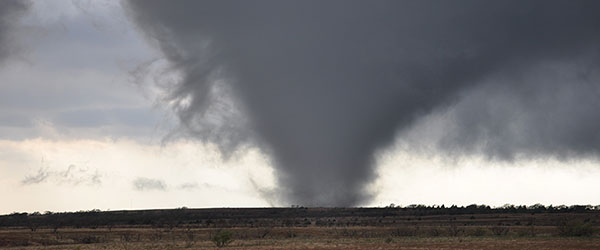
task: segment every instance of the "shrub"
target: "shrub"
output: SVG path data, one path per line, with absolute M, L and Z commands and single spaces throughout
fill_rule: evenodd
M 562 224 L 558 226 L 558 229 L 559 235 L 563 236 L 572 237 L 592 236 L 595 232 L 592 223 L 588 222 L 584 222 L 572 220 L 572 221 L 563 222 Z
M 507 235 L 509 231 L 509 229 L 508 227 L 500 226 L 494 226 L 496 227 L 492 227 L 491 230 L 492 231 L 494 235 L 499 236 Z
M 285 236 L 288 238 L 294 238 L 298 235 L 294 232 L 295 231 L 289 230 L 285 232 Z
M 88 244 L 101 243 L 105 241 L 103 238 L 93 235 L 85 235 L 81 236 L 77 236 L 73 238 L 74 242 L 80 244 Z
M 460 235 L 460 234 L 464 232 L 464 229 L 459 227 L 456 225 L 454 224 L 450 224 L 448 228 L 448 232 L 449 236 L 456 237 Z
M 485 236 L 487 232 L 486 231 L 484 228 L 479 227 L 475 229 L 476 230 L 471 231 L 470 235 L 473 236 L 478 237 Z
M 185 247 L 188 248 L 194 245 L 196 241 L 195 233 L 192 230 L 188 228 L 185 233 L 185 239 L 184 237 L 185 243 Z
M 232 242 L 233 241 L 232 236 L 232 232 L 224 230 L 220 230 L 222 231 L 218 231 L 211 239 L 211 240 L 216 246 L 220 248 L 225 246 Z
M 517 235 L 521 237 L 535 237 L 536 235 L 535 227 L 533 225 L 526 228 L 524 228 L 517 231 Z
M 441 235 L 441 231 L 437 228 L 433 227 L 435 228 L 431 228 L 428 232 L 429 236 L 433 237 L 437 237 Z
M 393 231 L 391 235 L 395 237 L 410 237 L 417 236 L 419 231 L 419 227 L 398 227 Z

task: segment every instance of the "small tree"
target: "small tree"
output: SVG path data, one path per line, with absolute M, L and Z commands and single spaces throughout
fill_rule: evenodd
M 219 230 L 211 239 L 211 240 L 216 246 L 220 248 L 225 246 L 227 245 L 233 241 L 232 236 L 232 232 L 224 230 Z

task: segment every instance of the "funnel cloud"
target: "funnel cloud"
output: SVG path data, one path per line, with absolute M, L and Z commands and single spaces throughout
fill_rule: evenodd
M 437 150 L 459 154 L 481 154 L 500 159 L 512 159 L 517 155 L 530 154 L 566 157 L 598 154 L 600 149 L 599 80 L 597 72 L 600 34 L 600 2 L 594 1 L 347 1 L 281 1 L 277 0 L 239 1 L 154 1 L 128 0 L 123 3 L 130 16 L 151 42 L 161 49 L 171 70 L 181 75 L 168 89 L 167 102 L 176 110 L 185 129 L 194 137 L 218 144 L 225 156 L 246 145 L 259 147 L 270 156 L 277 171 L 280 199 L 286 202 L 311 206 L 351 206 L 367 203 L 371 196 L 366 187 L 375 177 L 375 155 L 428 116 L 448 112 L 440 126 L 445 132 L 436 140 Z

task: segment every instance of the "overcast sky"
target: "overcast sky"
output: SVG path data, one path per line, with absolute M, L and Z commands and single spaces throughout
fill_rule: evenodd
M 119 1 L 6 1 L 0 4 L 0 182 L 3 200 L 0 204 L 0 214 L 15 212 L 137 209 L 190 207 L 287 206 L 292 204 L 373 206 L 421 204 L 486 204 L 499 207 L 504 204 L 600 204 L 600 133 L 600 91 L 598 65 L 598 23 L 576 6 L 566 6 L 566 16 L 583 16 L 572 24 L 580 29 L 571 32 L 571 23 L 546 32 L 574 37 L 553 42 L 521 34 L 535 27 L 543 37 L 547 33 L 533 24 L 515 32 L 513 23 L 486 19 L 490 25 L 520 38 L 506 49 L 505 43 L 491 42 L 481 28 L 453 16 L 460 9 L 466 17 L 480 18 L 486 14 L 467 0 L 464 7 L 432 1 L 434 11 L 425 6 L 407 6 L 440 19 L 415 17 L 405 12 L 387 12 L 385 4 L 355 19 L 328 6 L 313 5 L 264 7 L 273 2 L 261 1 L 244 13 L 241 7 L 221 6 L 210 1 L 195 1 L 195 6 L 164 6 L 169 2 Z M 560 4 L 551 6 L 523 4 L 527 6 L 495 6 L 502 8 L 531 8 L 529 12 L 494 12 L 500 20 L 511 16 L 519 20 L 539 19 L 562 8 Z M 411 20 L 414 26 L 384 26 L 379 33 L 368 26 Z M 368 49 L 357 54 L 364 61 L 344 64 L 351 57 L 346 54 L 364 46 Z M 196 17 L 194 10 L 204 6 L 216 14 Z M 435 26 L 447 18 L 452 21 L 446 34 Z M 396 28 L 413 37 L 389 36 L 388 32 Z M 285 31 L 270 22 L 276 20 L 297 30 Z M 387 81 L 415 81 L 392 89 Z M 309 22 L 295 11 L 314 13 L 314 21 Z M 346 6 L 350 14 L 362 8 L 353 1 Z M 452 89 L 436 82 L 440 79 L 451 79 Z M 262 21 L 263 12 L 282 11 Z M 379 85 L 363 85 L 365 79 L 384 82 Z M 322 71 L 333 64 L 341 71 Z M 311 53 L 318 53 L 322 57 L 315 63 Z M 361 40 L 367 30 L 372 39 Z M 354 20 L 353 25 L 336 20 Z M 218 10 L 234 16 L 220 16 Z M 264 40 L 281 44 L 260 44 Z M 379 64 L 393 64 L 388 70 Z

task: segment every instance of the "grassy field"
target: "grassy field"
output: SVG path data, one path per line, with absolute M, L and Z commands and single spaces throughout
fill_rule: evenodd
M 223 248 L 234 249 L 450 249 L 454 248 L 469 249 L 600 249 L 600 238 L 596 235 L 585 237 L 566 237 L 555 235 L 555 228 L 536 227 L 531 235 L 531 228 L 510 228 L 506 233 L 490 227 L 462 227 L 458 228 L 446 227 L 395 228 L 377 227 L 346 227 L 342 228 L 330 227 L 287 227 L 285 228 L 236 228 L 220 229 L 186 228 L 167 229 L 159 228 L 118 228 L 110 230 L 106 228 L 86 229 L 65 228 L 60 230 L 42 229 L 33 232 L 27 229 L 8 229 L 0 230 L 0 240 L 4 245 L 3 249 L 206 249 L 217 248 L 211 239 L 220 231 L 228 231 L 232 233 L 232 241 Z M 456 233 L 455 230 L 459 230 L 457 236 L 448 236 Z
M 508 213 L 490 210 L 485 213 L 468 213 L 464 211 L 379 209 L 311 208 L 307 209 L 208 209 L 96 212 L 0 216 L 0 249 L 215 249 L 217 237 L 225 235 L 230 238 L 223 248 L 230 249 L 600 249 L 600 237 L 598 230 L 600 214 L 596 211 L 555 213 L 537 212 Z

